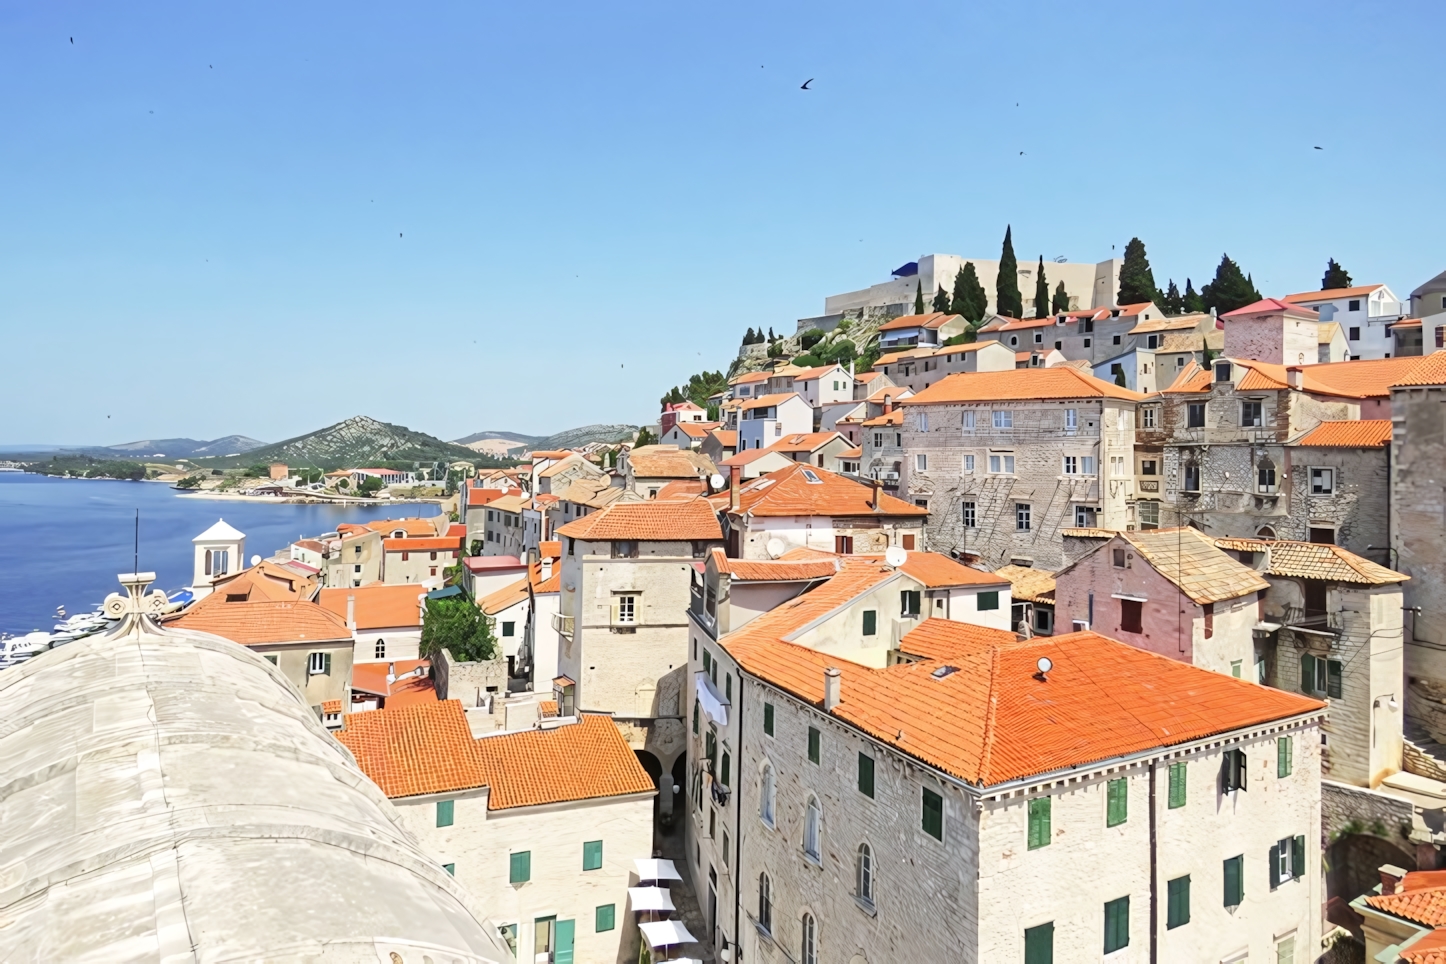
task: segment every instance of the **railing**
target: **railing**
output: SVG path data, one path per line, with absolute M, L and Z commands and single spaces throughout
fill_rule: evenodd
M 1330 612 L 1309 611 L 1300 607 L 1288 606 L 1285 610 L 1283 620 L 1285 626 L 1339 634 L 1341 627 L 1340 613 Z
M 553 629 L 560 635 L 570 640 L 574 637 L 574 623 L 575 617 L 556 613 L 552 613 L 551 618 Z

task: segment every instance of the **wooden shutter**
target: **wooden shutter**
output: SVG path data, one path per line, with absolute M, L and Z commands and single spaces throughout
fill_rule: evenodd
M 870 798 L 874 797 L 874 759 L 861 752 L 858 755 L 858 790 Z
M 615 927 L 615 904 L 597 905 L 595 912 L 595 932 L 601 932 L 612 931 Z
M 1289 776 L 1292 771 L 1292 738 L 1288 736 L 1282 736 L 1277 738 L 1277 775 L 1281 778 Z
M 1280 852 L 1279 843 L 1271 846 L 1269 851 L 1268 866 L 1269 887 L 1272 891 L 1277 888 L 1279 881 L 1279 875 L 1278 870 L 1280 858 Z
M 1224 860 L 1224 903 L 1226 907 L 1238 906 L 1243 898 L 1243 882 L 1242 878 L 1243 862 L 1243 855 Z
M 924 831 L 937 839 L 942 840 L 942 828 L 943 816 L 942 797 L 926 787 L 922 791 L 922 824 Z
M 618 597 L 614 596 L 610 602 L 610 624 L 614 626 L 619 625 L 619 604 Z M 705 660 L 705 668 L 706 666 L 706 658 Z
M 1303 654 L 1300 658 L 1300 692 L 1307 694 L 1314 694 L 1315 666 L 1315 658 L 1309 654 Z
M 328 652 L 323 654 L 323 666 L 322 675 L 331 675 L 332 659 L 332 654 Z
M 1036 849 L 1050 844 L 1052 835 L 1051 822 L 1052 798 L 1045 796 L 1030 799 L 1028 806 L 1028 849 Z
M 1169 771 L 1169 791 L 1168 804 L 1169 808 L 1177 808 L 1182 807 L 1186 804 L 1187 776 L 1186 764 L 1182 763 L 1171 764 Z
M 553 960 L 555 964 L 574 964 L 574 946 L 575 920 L 557 920 L 554 925 L 555 940 Z
M 1113 827 L 1126 822 L 1127 818 L 1128 788 L 1127 780 L 1123 778 L 1107 781 L 1107 826 Z
M 1305 835 L 1300 835 L 1291 839 L 1291 875 L 1293 879 L 1303 877 L 1305 866 Z
M 774 706 L 770 703 L 765 703 L 764 708 L 764 721 L 763 725 L 765 734 L 770 736 L 774 735 Z
M 820 731 L 812 727 L 808 727 L 808 757 L 811 762 L 817 764 L 820 762 Z
M 530 881 L 530 851 L 524 852 L 515 852 L 510 855 L 509 882 L 515 884 Z
M 1025 964 L 1053 964 L 1053 923 L 1049 922 L 1025 930 Z
M 871 636 L 876 634 L 877 622 L 877 614 L 875 610 L 865 610 L 863 613 L 863 630 L 862 634 L 865 636 Z
M 1340 661 L 1334 660 L 1327 660 L 1327 696 L 1336 699 L 1342 698 L 1342 665 Z
M 600 839 L 596 841 L 585 841 L 583 848 L 583 870 L 588 871 L 602 868 L 603 843 Z

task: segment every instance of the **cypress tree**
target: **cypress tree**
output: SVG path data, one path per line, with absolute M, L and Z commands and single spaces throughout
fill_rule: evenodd
M 1183 311 L 1183 299 L 1174 281 L 1170 279 L 1161 306 L 1167 315 L 1180 315 Z
M 768 341 L 771 342 L 776 340 L 774 333 L 772 328 L 770 326 L 768 333 Z
M 1042 254 L 1039 259 L 1035 293 L 1035 318 L 1044 318 L 1048 316 L 1049 291 Z
M 1057 285 L 1054 293 L 1051 308 L 1054 313 L 1060 313 L 1069 311 L 1069 297 L 1065 289 L 1064 282 L 1060 281 Z
M 1191 279 L 1187 277 L 1187 283 L 1185 291 L 1182 297 L 1182 308 L 1185 313 L 1200 313 L 1207 310 L 1203 298 L 1194 289 Z
M 939 285 L 932 304 L 933 310 L 937 312 L 947 313 L 951 313 L 951 303 L 949 294 L 942 285 Z
M 1262 299 L 1249 276 L 1245 275 L 1234 261 L 1224 254 L 1213 281 L 1202 288 L 1200 294 L 1206 308 L 1214 308 L 1218 316 L 1246 306 Z
M 987 294 L 978 278 L 977 271 L 972 262 L 966 262 L 956 275 L 951 312 L 962 316 L 973 325 L 982 320 L 987 309 Z
M 1022 317 L 1023 309 L 1022 298 L 1018 285 L 1018 269 L 1016 256 L 1012 244 L 1012 226 L 1007 226 L 996 281 L 996 312 L 1014 318 Z
M 1351 277 L 1340 264 L 1332 258 L 1328 260 L 1328 265 L 1322 280 L 1322 290 L 1348 288 L 1352 286 L 1352 281 Z
M 1147 302 L 1158 302 L 1160 298 L 1159 290 L 1155 286 L 1144 243 L 1136 236 L 1127 244 L 1120 273 L 1120 286 L 1117 297 L 1117 304 L 1122 306 Z
M 745 346 L 753 344 L 754 334 L 753 330 L 750 326 L 747 330 L 742 343 Z
M 916 281 L 916 295 L 914 307 L 914 314 L 919 315 L 924 314 L 924 303 L 921 284 L 921 278 Z

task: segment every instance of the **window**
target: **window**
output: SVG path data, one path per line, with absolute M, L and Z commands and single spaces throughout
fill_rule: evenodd
M 770 763 L 765 763 L 762 771 L 760 801 L 760 818 L 771 828 L 775 826 L 776 781 L 773 769 Z
M 601 840 L 583 842 L 583 870 L 588 871 L 601 869 L 603 858 L 603 844 Z
M 692 719 L 692 731 L 694 735 L 699 735 L 700 731 L 699 721 L 700 722 L 699 702 L 694 701 Z
M 1190 881 L 1189 874 L 1167 881 L 1167 917 L 1166 924 L 1168 930 L 1189 923 Z
M 1120 599 L 1120 631 L 1135 633 L 1143 633 L 1142 615 L 1143 603 L 1138 600 Z
M 860 751 L 858 755 L 858 765 L 857 782 L 859 791 L 870 798 L 874 798 L 874 768 L 875 760 Z
M 611 554 L 612 558 L 638 558 L 638 543 L 634 540 L 627 540 L 625 541 L 613 541 L 611 545 Z
M 821 739 L 820 732 L 817 728 L 809 726 L 807 733 L 807 747 L 808 759 L 815 764 L 820 764 L 820 747 Z
M 874 884 L 871 847 L 865 842 L 858 849 L 856 861 L 856 895 L 859 900 L 871 905 L 874 901 Z
M 961 503 L 961 520 L 963 528 L 973 528 L 977 526 L 976 507 L 976 502 L 969 501 Z
M 1064 456 L 1063 461 L 1064 464 L 1063 468 L 1064 474 L 1069 475 L 1078 474 L 1078 459 L 1074 456 Z
M 921 471 L 926 471 L 928 467 L 927 456 L 926 454 L 921 453 L 916 455 L 916 470 Z
M 976 413 L 973 411 L 963 411 L 961 418 L 961 428 L 963 433 L 970 433 L 974 432 L 976 425 Z
M 1244 859 L 1243 854 L 1227 859 L 1223 862 L 1223 904 L 1227 907 L 1235 907 L 1243 902 L 1243 869 Z
M 375 645 L 374 654 L 376 659 L 382 659 L 386 658 L 386 644 L 384 639 L 378 639 Z
M 1335 698 L 1342 698 L 1342 661 L 1322 658 L 1304 654 L 1301 658 L 1301 692 L 1317 697 L 1324 696 Z
M 867 636 L 872 636 L 876 634 L 877 614 L 875 610 L 864 610 L 862 614 L 862 635 Z
M 1205 425 L 1206 403 L 1200 402 L 1187 404 L 1187 428 L 1203 428 Z
M 1013 474 L 1015 470 L 1015 459 L 1013 453 L 1005 454 L 990 454 L 989 459 L 989 471 L 992 473 Z
M 1295 938 L 1293 935 L 1282 939 L 1276 944 L 1276 959 L 1275 964 L 1294 964 L 1295 958 L 1294 952 L 1295 948 Z
M 615 904 L 598 905 L 595 910 L 595 931 L 600 933 L 613 930 L 615 926 Z
M 976 611 L 994 611 L 1000 608 L 999 591 L 987 591 L 976 594 Z
M 839 554 L 853 554 L 853 537 L 849 536 L 835 535 L 835 552 Z
M 622 625 L 632 625 L 636 623 L 637 605 L 638 595 L 627 594 L 614 596 L 614 623 Z
M 1012 428 L 1012 410 L 994 410 L 992 413 L 992 421 L 994 429 L 1003 429 Z
M 1334 470 L 1330 468 L 1310 468 L 1311 495 L 1329 495 L 1334 493 Z
M 455 876 L 455 863 L 447 863 L 442 865 L 445 871 L 451 876 Z
M 1159 527 L 1159 502 L 1151 501 L 1144 501 L 1137 504 L 1137 511 L 1140 529 L 1154 529 Z
M 1293 745 L 1292 736 L 1277 737 L 1277 777 L 1282 778 L 1290 776 L 1293 769 Z
M 1031 850 L 1049 845 L 1052 839 L 1051 822 L 1052 798 L 1048 796 L 1039 796 L 1029 799 L 1027 814 L 1027 848 Z
M 1200 470 L 1198 464 L 1186 464 L 1184 471 L 1184 482 L 1183 489 L 1187 492 L 1200 492 Z
M 275 654 L 265 654 L 264 658 L 268 661 L 274 666 L 278 665 L 278 656 Z
M 1225 383 L 1231 381 L 1232 365 L 1229 361 L 1217 363 L 1214 367 L 1214 381 L 1217 383 Z
M 1112 345 L 1120 345 L 1122 342 L 1121 335 L 1115 334 L 1112 338 Z
M 1257 479 L 1258 491 L 1266 494 L 1275 493 L 1277 490 L 1276 471 L 1273 466 L 1262 465 L 1258 467 L 1257 474 Z
M 1110 456 L 1110 473 L 1112 477 L 1122 477 L 1128 474 L 1126 470 L 1126 460 L 1124 456 Z
M 919 616 L 921 608 L 921 592 L 917 590 L 903 590 L 900 594 L 901 615 L 905 617 Z
M 509 874 L 509 883 L 514 884 L 524 883 L 530 880 L 530 851 L 525 852 L 515 852 L 510 855 Z
M 774 736 L 775 716 L 775 712 L 774 705 L 770 703 L 765 703 L 764 708 L 763 727 L 765 735 L 770 736 Z
M 963 457 L 963 468 L 966 473 L 973 473 L 975 470 L 975 456 L 971 454 L 968 454 Z
M 1078 409 L 1066 409 L 1064 415 L 1064 426 L 1067 431 L 1075 431 L 1078 427 Z
M 719 782 L 725 789 L 731 785 L 731 758 L 729 753 L 725 751 L 722 755 L 721 764 L 719 771 Z
M 1050 922 L 1025 929 L 1024 933 L 1025 955 L 1025 964 L 1053 964 L 1053 923 Z
M 1247 759 L 1243 751 L 1234 747 L 1223 754 L 1221 773 L 1221 784 L 1222 792 L 1231 792 L 1239 790 L 1246 790 L 1247 774 Z
M 764 931 L 771 933 L 771 916 L 772 912 L 771 891 L 771 882 L 766 873 L 761 873 L 759 880 L 759 890 L 758 923 Z
M 1174 809 L 1185 806 L 1187 798 L 1187 771 L 1185 762 L 1171 764 L 1169 768 L 1168 799 L 1168 809 Z
M 816 925 L 814 917 L 810 914 L 804 914 L 801 923 L 801 935 L 800 964 L 817 964 L 816 943 Z
M 921 412 L 918 416 L 918 430 L 922 432 L 929 432 L 928 421 L 928 417 L 927 413 Z
M 1354 312 L 1360 310 L 1360 305 L 1361 303 L 1359 299 L 1353 299 L 1348 301 L 1348 311 Z
M 1153 429 L 1157 427 L 1157 406 L 1146 406 L 1141 409 L 1141 427 L 1147 429 Z
M 873 445 L 875 449 L 883 447 L 883 434 L 877 432 L 873 434 Z
M 515 635 L 515 621 L 504 621 L 501 625 L 503 637 L 511 637 Z
M 1125 896 L 1108 902 L 1104 906 L 1105 927 L 1104 934 L 1104 952 L 1107 954 L 1128 946 L 1129 942 L 1129 897 Z
M 1081 456 L 1081 472 L 1085 475 L 1093 475 L 1096 473 L 1095 462 L 1095 457 L 1091 456 Z
M 331 668 L 331 653 L 314 652 L 309 654 L 308 659 L 308 675 L 329 675 Z
M 1126 778 L 1118 778 L 1108 781 L 1106 785 L 1107 807 L 1107 827 L 1119 826 L 1127 821 L 1128 801 L 1128 784 Z
M 806 856 L 817 862 L 820 858 L 820 846 L 819 842 L 820 834 L 821 812 L 819 803 L 815 797 L 810 797 L 806 807 L 803 847 Z
M 1259 427 L 1263 426 L 1262 403 L 1258 401 L 1241 401 L 1240 423 L 1242 427 Z
M 943 811 L 942 796 L 926 787 L 922 791 L 922 829 L 928 834 L 941 842 L 943 838 Z
M 1016 531 L 1029 531 L 1031 528 L 1031 508 L 1030 504 L 1024 503 L 1015 503 L 1016 525 Z
M 443 827 L 452 826 L 454 822 L 454 800 L 443 800 L 436 803 L 436 827 Z

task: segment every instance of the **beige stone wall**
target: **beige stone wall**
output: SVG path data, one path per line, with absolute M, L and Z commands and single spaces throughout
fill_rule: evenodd
M 1404 586 L 1405 606 L 1420 608 L 1407 614 L 1406 674 L 1426 685 L 1413 687 L 1413 701 L 1430 701 L 1433 705 L 1429 713 L 1410 708 L 1413 716 L 1439 718 L 1446 703 L 1446 595 L 1446 451 L 1446 389 L 1435 387 L 1393 390 L 1392 396 L 1394 435 L 1392 443 L 1393 483 L 1391 501 L 1393 547 L 1397 550 L 1397 569 L 1412 577 Z M 1446 728 L 1437 725 L 1431 734 L 1439 739 L 1446 736 Z M 1432 693 L 1442 694 L 1442 698 L 1430 699 Z
M 925 549 L 926 526 L 921 518 L 907 518 L 896 520 L 865 517 L 830 518 L 822 517 L 750 517 L 745 520 L 747 527 L 740 541 L 741 556 L 745 559 L 772 559 L 767 546 L 774 539 L 780 540 L 786 549 L 808 547 L 830 552 L 835 551 L 835 536 L 848 536 L 854 539 L 854 553 L 881 553 L 891 546 L 902 546 L 904 536 L 914 536 L 916 549 Z
M 459 563 L 459 552 L 455 550 L 387 551 L 383 580 L 388 584 L 400 584 L 419 583 L 431 579 L 442 580 L 445 569 Z
M 351 640 L 309 643 L 267 644 L 247 647 L 271 660 L 304 697 L 310 706 L 316 707 L 329 700 L 349 700 L 354 644 Z M 331 672 L 327 674 L 310 674 L 308 670 L 310 654 L 314 652 L 331 653 Z

